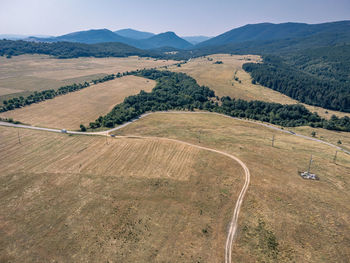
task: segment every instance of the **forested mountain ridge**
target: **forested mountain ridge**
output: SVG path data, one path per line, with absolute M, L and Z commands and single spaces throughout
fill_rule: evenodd
M 237 28 L 231 30 L 201 43 L 197 45 L 198 48 L 212 46 L 221 46 L 229 44 L 253 41 L 263 41 L 283 39 L 304 38 L 320 34 L 335 33 L 343 33 L 345 32 L 350 33 L 350 21 L 337 21 L 339 22 L 334 22 L 318 24 L 292 23 L 288 23 L 274 24 L 270 23 L 250 24 Z
M 113 32 L 119 35 L 127 38 L 140 40 L 141 39 L 146 39 L 151 37 L 155 35 L 154 33 L 141 31 L 136 30 L 130 28 L 124 29 L 123 29 L 115 31 Z
M 125 57 L 129 56 L 154 57 L 160 58 L 163 55 L 150 51 L 142 50 L 125 44 L 116 42 L 110 43 L 91 44 L 87 44 L 68 42 L 55 42 L 51 43 L 39 42 L 31 42 L 20 40 L 16 41 L 8 40 L 0 40 L 0 56 L 5 56 L 9 57 L 25 54 L 40 54 L 51 55 L 60 58 L 94 57 Z
M 168 32 L 162 33 L 143 40 L 143 44 L 151 46 L 152 48 L 171 47 L 179 49 L 187 49 L 193 47 L 193 45 L 187 41 L 181 38 L 174 33 L 175 32 Z
M 201 56 L 219 53 L 234 54 L 249 54 L 264 55 L 268 54 L 283 55 L 287 55 L 308 49 L 341 45 L 350 44 L 350 32 L 346 32 L 342 33 L 323 33 L 307 37 L 299 38 L 293 38 L 273 40 L 259 40 L 236 43 L 232 43 L 218 46 L 210 46 L 200 47 L 196 46 L 196 48 L 191 50 L 192 56 Z M 184 55 L 191 52 L 186 51 L 182 51 L 183 56 Z
M 111 31 L 107 29 L 90 29 L 92 30 L 80 31 L 71 33 L 55 37 L 41 38 L 36 37 L 32 37 L 26 40 L 40 42 L 74 42 L 88 44 L 93 44 L 107 42 L 119 42 L 124 43 L 129 41 L 128 39 L 116 34 Z
M 137 31 L 129 29 L 130 30 L 122 30 L 121 32 L 124 36 L 122 36 L 115 32 L 113 32 L 107 29 L 92 29 L 94 30 L 79 31 L 56 37 L 44 38 L 38 38 L 32 37 L 27 40 L 38 42 L 74 42 L 88 44 L 95 44 L 111 42 L 117 42 L 127 44 L 127 45 L 142 49 L 153 49 L 163 47 L 171 47 L 181 49 L 194 47 L 192 44 L 176 35 L 174 32 L 167 32 L 156 35 L 152 35 L 151 33 Z M 148 34 L 149 37 L 144 38 L 140 37 L 142 33 L 143 37 Z M 132 37 L 125 37 L 127 35 Z

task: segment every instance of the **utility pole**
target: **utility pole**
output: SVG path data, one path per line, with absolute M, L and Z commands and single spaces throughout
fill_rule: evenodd
M 272 140 L 272 147 L 274 147 L 275 135 L 273 135 Z
M 311 165 L 313 161 L 312 156 L 313 155 L 311 155 L 309 163 L 308 172 L 309 175 L 310 173 Z
M 18 133 L 18 140 L 19 144 L 21 144 L 20 135 L 19 134 L 19 130 Z
M 338 151 L 336 151 L 335 154 L 333 161 L 336 165 L 337 153 Z

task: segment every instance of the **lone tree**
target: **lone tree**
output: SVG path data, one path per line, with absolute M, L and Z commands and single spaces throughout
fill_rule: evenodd
M 80 126 L 81 131 L 84 132 L 86 131 L 86 127 L 82 124 Z
M 314 131 L 312 131 L 311 135 L 312 137 L 316 137 L 316 132 Z

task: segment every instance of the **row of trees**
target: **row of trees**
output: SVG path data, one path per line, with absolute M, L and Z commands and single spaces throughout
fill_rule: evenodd
M 94 57 L 118 57 L 137 56 L 144 57 L 167 58 L 168 56 L 162 53 L 158 52 L 143 50 L 121 43 L 114 42 L 110 43 L 87 44 L 68 42 L 56 42 L 52 43 L 42 42 L 34 42 L 18 40 L 17 41 L 7 40 L 0 40 L 0 56 L 10 57 L 25 54 L 40 54 L 51 55 L 60 58 Z
M 300 104 L 288 105 L 284 105 L 276 103 L 271 103 L 259 101 L 248 101 L 232 99 L 229 97 L 221 97 L 222 105 L 213 109 L 216 111 L 233 117 L 247 118 L 267 122 L 286 127 L 291 127 L 304 126 L 306 125 L 317 128 L 323 128 L 331 130 L 346 131 L 350 131 L 350 118 L 346 116 L 342 118 L 339 118 L 334 115 L 328 120 L 322 118 L 316 113 L 312 113 Z
M 272 56 L 264 56 L 264 63 L 245 63 L 242 68 L 251 74 L 254 83 L 257 82 L 267 87 L 282 93 L 301 102 L 311 105 L 319 106 L 324 108 L 346 112 L 350 112 L 350 94 L 349 83 L 342 81 L 342 82 L 332 79 L 322 78 L 315 76 L 310 73 L 301 70 L 284 62 L 281 58 Z
M 3 106 L 0 106 L 0 112 L 4 112 L 18 108 L 19 108 L 43 101 L 54 98 L 54 97 L 83 89 L 90 86 L 90 83 L 86 82 L 81 84 L 74 84 L 61 87 L 56 90 L 53 89 L 40 91 L 36 91 L 32 94 L 26 97 L 22 96 L 3 101 Z M 101 78 L 90 81 L 94 84 L 100 83 L 118 78 L 129 73 L 125 72 L 126 73 L 121 73 L 108 75 Z
M 303 105 L 298 104 L 294 105 L 285 105 L 260 101 L 248 101 L 232 99 L 229 97 L 222 97 L 219 101 L 215 99 L 215 93 L 207 87 L 198 85 L 194 79 L 182 73 L 177 73 L 166 71 L 158 71 L 153 69 L 133 72 L 128 73 L 158 81 L 156 87 L 149 93 L 142 91 L 137 95 L 126 97 L 123 103 L 116 105 L 112 111 L 105 116 L 101 116 L 94 122 L 90 123 L 89 128 L 107 127 L 110 128 L 138 117 L 146 112 L 153 111 L 182 110 L 192 110 L 196 109 L 216 112 L 235 117 L 246 118 L 267 122 L 278 125 L 289 127 L 308 125 L 314 127 L 320 127 L 332 130 L 350 131 L 350 118 L 346 117 L 340 118 L 334 116 L 329 120 L 323 119 L 316 113 L 312 113 L 306 109 Z
M 322 120 L 316 113 L 312 113 L 306 109 L 303 105 L 298 104 L 292 105 L 284 105 L 276 103 L 271 103 L 260 101 L 245 101 L 240 99 L 236 100 L 229 97 L 221 97 L 222 105 L 215 110 L 218 112 L 235 117 L 246 118 L 263 121 L 282 126 L 293 127 L 305 125 L 309 125 L 312 123 L 316 123 Z

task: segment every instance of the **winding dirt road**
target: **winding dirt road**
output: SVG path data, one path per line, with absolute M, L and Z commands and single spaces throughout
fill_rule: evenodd
M 159 137 L 131 136 L 114 136 L 117 138 L 129 138 L 152 139 L 166 140 L 188 145 L 200 149 L 224 155 L 239 163 L 243 169 L 245 174 L 245 182 L 240 193 L 235 205 L 235 207 L 232 218 L 229 224 L 225 248 L 225 263 L 232 263 L 232 247 L 238 227 L 238 218 L 243 200 L 250 183 L 250 173 L 248 167 L 238 158 L 230 154 L 217 150 L 174 139 Z M 263 123 L 259 123 L 254 121 L 240 119 L 217 113 L 205 112 L 158 112 L 156 113 L 169 114 L 181 114 L 185 113 L 192 114 L 213 114 L 242 121 L 256 124 L 285 133 L 322 143 L 335 148 L 349 154 L 350 152 L 335 145 L 324 141 L 288 131 L 278 128 L 278 127 Z M 109 136 L 109 133 L 120 129 L 142 118 L 147 116 L 152 113 L 147 113 L 142 115 L 137 119 L 133 120 L 115 128 L 106 131 L 96 132 L 64 131 L 64 132 L 69 134 L 84 135 Z M 0 126 L 4 126 L 39 130 L 59 133 L 63 132 L 62 130 L 30 126 L 26 125 L 9 123 L 7 122 L 0 122 Z
M 226 156 L 235 161 L 238 162 L 243 169 L 245 174 L 245 182 L 240 193 L 235 205 L 235 207 L 232 218 L 230 222 L 226 241 L 225 250 L 225 263 L 231 263 L 232 246 L 235 239 L 235 235 L 237 230 L 238 222 L 238 218 L 243 200 L 247 190 L 250 183 L 250 173 L 248 167 L 238 158 L 232 155 L 225 152 L 194 144 L 175 139 L 159 137 L 132 136 L 131 136 L 114 136 L 117 138 L 129 138 L 152 139 L 156 139 L 170 141 L 187 145 L 195 148 L 212 152 L 220 154 Z M 0 122 L 0 126 L 4 126 L 11 127 L 31 129 L 58 133 L 62 133 L 62 130 L 30 126 L 26 125 L 9 123 L 5 122 Z M 99 132 L 85 132 L 65 131 L 64 133 L 70 134 L 85 135 L 108 136 L 110 132 L 124 127 L 133 122 L 130 122 L 123 125 L 113 129 L 107 131 Z
M 245 181 L 238 198 L 236 202 L 235 207 L 232 218 L 229 224 L 228 234 L 227 235 L 225 249 L 225 263 L 232 263 L 232 247 L 235 237 L 237 231 L 238 223 L 238 219 L 242 203 L 245 195 L 250 183 L 250 172 L 247 166 L 238 158 L 233 155 L 229 154 L 225 152 L 198 145 L 174 139 L 159 137 L 132 136 L 133 138 L 148 139 L 157 139 L 176 142 L 200 149 L 220 154 L 226 156 L 239 163 L 242 168 L 243 168 L 245 176 Z M 116 138 L 126 138 L 131 136 L 116 136 Z

